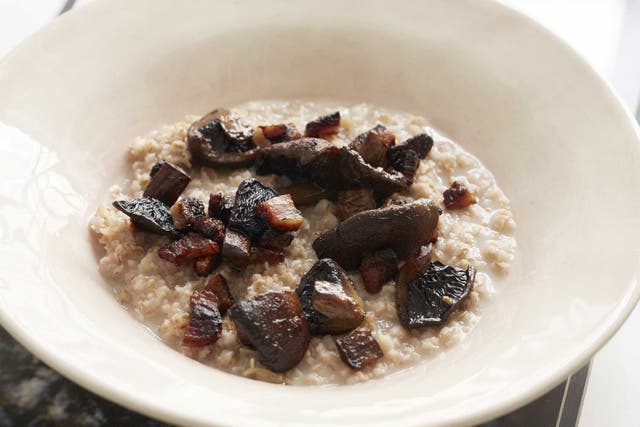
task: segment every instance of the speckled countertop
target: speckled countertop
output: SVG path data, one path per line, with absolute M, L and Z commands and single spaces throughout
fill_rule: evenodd
M 101 398 L 69 381 L 42 363 L 13 339 L 4 329 L 0 328 L 0 427 L 23 427 L 60 426 L 71 427 L 128 426 L 143 427 L 168 425 L 140 415 Z

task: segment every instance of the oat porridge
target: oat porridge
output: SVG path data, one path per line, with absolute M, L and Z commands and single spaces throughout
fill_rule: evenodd
M 115 187 L 91 220 L 91 228 L 105 252 L 98 262 L 101 274 L 113 283 L 115 296 L 136 318 L 157 333 L 168 345 L 210 366 L 245 377 L 292 385 L 357 383 L 381 376 L 416 364 L 460 341 L 479 321 L 478 307 L 491 298 L 494 282 L 505 275 L 515 255 L 514 221 L 508 200 L 484 165 L 462 148 L 429 128 L 426 119 L 365 104 L 341 106 L 307 102 L 250 102 L 212 116 L 191 116 L 134 140 L 128 151 L 132 174 Z M 222 136 L 237 143 L 231 150 L 210 142 Z M 256 328 L 269 322 L 285 329 L 268 334 Z M 200 146 L 191 139 L 194 129 L 207 142 Z

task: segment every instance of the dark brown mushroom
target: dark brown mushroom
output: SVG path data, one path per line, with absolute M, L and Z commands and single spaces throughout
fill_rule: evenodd
M 249 238 L 244 234 L 235 230 L 227 229 L 225 234 L 222 253 L 226 257 L 231 257 L 235 258 L 242 257 L 248 257 L 250 253 L 251 242 Z
M 259 216 L 257 208 L 259 204 L 280 195 L 274 189 L 264 185 L 254 178 L 246 179 L 237 187 L 234 205 L 229 219 L 228 228 L 233 230 L 240 231 L 252 240 L 257 239 L 265 231 L 267 227 L 264 222 Z
M 256 170 L 258 174 L 267 174 L 274 173 L 288 176 L 294 180 L 304 180 L 310 178 L 310 172 L 314 162 L 320 154 L 332 146 L 329 142 L 323 139 L 313 138 L 303 138 L 296 140 L 277 144 L 261 149 L 256 162 Z
M 360 325 L 364 319 L 364 306 L 361 298 L 355 289 L 351 280 L 344 270 L 331 259 L 326 258 L 318 260 L 302 278 L 296 292 L 302 305 L 305 316 L 309 322 L 313 334 L 337 334 L 349 331 Z
M 191 222 L 192 230 L 220 244 L 223 242 L 225 234 L 225 227 L 224 223 L 220 220 L 213 218 L 202 215 L 204 216 L 196 216 Z
M 408 139 L 397 147 L 405 146 L 410 148 L 416 152 L 421 159 L 424 159 L 428 154 L 432 148 L 434 143 L 432 137 L 425 133 L 423 133 Z
M 113 202 L 113 206 L 125 214 L 130 217 L 132 223 L 138 228 L 155 233 L 175 237 L 179 236 L 179 232 L 175 228 L 169 207 L 158 200 L 151 198 L 145 197 L 126 201 L 117 201 Z
M 398 269 L 398 260 L 396 255 L 390 248 L 365 256 L 360 264 L 359 269 L 363 279 L 365 289 L 372 294 L 379 292 L 386 283 L 396 276 Z
M 419 155 L 412 149 L 405 145 L 398 146 L 393 150 L 388 150 L 388 162 L 391 167 L 402 174 L 405 178 L 408 184 L 413 184 L 415 176 L 420 163 Z
M 305 137 L 322 138 L 332 135 L 338 132 L 340 124 L 340 112 L 338 111 L 331 114 L 322 116 L 308 123 L 305 128 Z
M 412 281 L 424 273 L 431 262 L 431 255 L 433 244 L 429 244 L 415 249 L 409 254 L 404 263 L 398 270 L 398 273 L 396 279 L 396 286 L 403 286 Z
M 260 126 L 264 137 L 272 143 L 279 143 L 293 140 L 301 138 L 302 134 L 298 131 L 296 127 L 293 123 L 286 123 L 273 125 Z
M 217 306 L 221 314 L 224 315 L 227 311 L 234 303 L 234 299 L 229 289 L 226 278 L 221 274 L 218 273 L 211 276 L 204 289 L 211 292 L 216 296 Z
M 449 189 L 446 190 L 443 194 L 445 207 L 449 210 L 463 209 L 475 203 L 476 203 L 476 197 L 469 191 L 467 187 L 456 181 L 454 181 Z
M 222 318 L 217 306 L 217 298 L 212 292 L 195 290 L 190 299 L 190 308 L 189 321 L 184 335 L 182 344 L 186 347 L 201 347 L 213 344 L 218 340 L 222 330 Z
M 395 144 L 395 135 L 387 131 L 386 127 L 382 125 L 377 126 L 357 136 L 349 146 L 352 149 L 359 153 L 365 162 L 374 167 L 384 167 L 386 163 L 387 150 Z
M 299 229 L 302 224 L 303 220 L 302 214 L 295 206 L 290 194 L 286 194 L 271 198 L 261 203 L 256 207 L 259 215 L 270 228 L 280 231 L 295 231 Z
M 218 244 L 212 240 L 205 237 L 199 234 L 193 233 L 189 234 L 158 249 L 158 256 L 165 260 L 178 265 L 187 260 L 196 259 L 204 257 L 217 255 L 220 251 Z
M 423 274 L 412 281 L 404 283 L 398 283 L 396 287 L 396 303 L 398 315 L 402 325 L 408 329 L 420 328 L 425 326 L 442 324 L 469 294 L 473 286 L 475 277 L 475 270 L 471 267 L 464 269 L 442 264 L 436 261 L 431 263 Z
M 207 114 L 192 124 L 188 130 L 187 135 L 188 146 L 194 160 L 206 166 L 213 167 L 228 167 L 232 168 L 250 165 L 255 159 L 258 149 L 253 140 L 253 128 L 246 124 L 234 113 L 221 108 Z
M 376 208 L 376 202 L 373 190 L 369 189 L 354 189 L 352 190 L 345 190 L 338 192 L 337 203 L 337 216 L 342 221 L 358 213 Z
M 262 235 L 256 244 L 257 247 L 275 250 L 283 250 L 287 247 L 292 243 L 294 237 L 291 233 L 268 229 Z
M 383 353 L 379 345 L 368 328 L 359 328 L 344 336 L 335 338 L 336 346 L 339 354 L 344 363 L 353 369 L 360 369 L 373 364 L 379 359 L 383 357 Z
M 229 310 L 229 315 L 234 322 L 239 335 L 254 348 L 258 351 L 260 362 L 275 372 L 284 372 L 296 366 L 302 359 L 308 346 L 310 339 L 309 325 L 303 315 L 301 306 L 295 294 L 291 292 L 269 292 L 234 304 Z
M 336 199 L 336 195 L 335 191 L 328 190 L 311 183 L 295 183 L 290 185 L 281 187 L 276 187 L 276 190 L 281 194 L 290 194 L 296 206 L 301 206 L 314 204 L 323 199 L 334 200 Z
M 235 201 L 235 196 L 227 196 L 221 193 L 212 194 L 210 196 L 208 206 L 208 214 L 210 217 L 220 219 L 223 223 L 227 224 Z
M 191 177 L 181 168 L 168 162 L 163 161 L 155 164 L 150 172 L 151 178 L 142 196 L 156 199 L 169 206 L 173 205 L 191 181 Z
M 203 203 L 195 197 L 188 197 L 180 200 L 173 204 L 171 208 L 171 214 L 173 218 L 173 222 L 176 229 L 181 230 L 191 227 L 193 220 L 197 217 L 205 215 L 205 209 Z
M 439 210 L 430 200 L 422 199 L 408 204 L 366 211 L 355 215 L 341 223 L 337 227 L 322 234 L 314 241 L 313 246 L 318 258 L 332 258 L 345 268 L 350 269 L 357 268 L 361 263 L 363 254 L 386 248 L 393 249 L 400 259 L 405 259 L 414 249 L 424 245 L 430 238 L 438 223 L 439 215 Z

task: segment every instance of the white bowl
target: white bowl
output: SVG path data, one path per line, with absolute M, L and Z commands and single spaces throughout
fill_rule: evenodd
M 125 406 L 174 423 L 193 425 L 280 425 L 361 424 L 369 426 L 459 424 L 479 422 L 504 413 L 543 393 L 585 363 L 614 333 L 638 301 L 638 243 L 640 236 L 640 163 L 638 128 L 605 83 L 571 50 L 531 21 L 496 3 L 471 1 L 374 1 L 363 4 L 333 0 L 302 2 L 244 0 L 231 2 L 151 0 L 101 0 L 68 14 L 30 38 L 0 63 L 0 320 L 9 332 L 44 361 L 78 383 Z M 282 387 L 235 377 L 190 360 L 165 346 L 118 305 L 96 268 L 96 252 L 86 225 L 96 206 L 108 196 L 107 186 L 123 177 L 125 148 L 132 137 L 191 113 L 203 113 L 213 107 L 266 98 L 315 98 L 363 101 L 420 114 L 486 163 L 512 201 L 518 225 L 518 262 L 494 299 L 483 307 L 483 318 L 465 341 L 441 356 L 386 379 L 345 387 Z

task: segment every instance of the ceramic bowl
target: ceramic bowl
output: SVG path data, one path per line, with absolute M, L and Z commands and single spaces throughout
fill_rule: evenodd
M 77 383 L 127 407 L 170 422 L 189 425 L 294 425 L 359 424 L 368 426 L 466 424 L 490 419 L 534 399 L 583 365 L 616 331 L 637 302 L 640 229 L 640 161 L 638 128 L 607 85 L 571 49 L 530 20 L 496 3 L 471 1 L 371 1 L 364 4 L 334 0 L 301 2 L 244 0 L 238 1 L 98 0 L 60 18 L 25 42 L 0 62 L 0 321 L 9 332 L 41 359 Z M 205 366 L 170 349 L 136 321 L 113 298 L 109 284 L 97 273 L 97 254 L 87 226 L 94 209 L 108 197 L 108 187 L 122 178 L 126 169 L 125 150 L 131 138 L 191 113 L 201 114 L 216 106 L 273 98 L 331 99 L 346 102 L 369 102 L 426 116 L 434 127 L 460 143 L 485 163 L 511 200 L 518 225 L 516 264 L 494 298 L 482 307 L 482 320 L 463 342 L 435 358 L 387 378 L 353 386 L 284 387 L 236 377 Z

